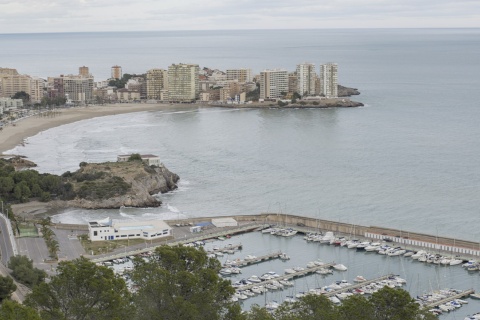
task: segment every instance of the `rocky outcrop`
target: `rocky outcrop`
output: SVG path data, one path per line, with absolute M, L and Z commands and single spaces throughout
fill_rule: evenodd
M 134 161 L 132 162 L 126 162 L 95 164 L 86 164 L 78 171 L 71 176 L 70 180 L 77 195 L 75 199 L 68 201 L 68 206 L 90 209 L 130 207 L 156 207 L 161 205 L 161 201 L 155 196 L 155 194 L 168 192 L 177 188 L 176 182 L 180 179 L 178 175 L 170 171 L 164 166 L 149 166 L 140 161 Z M 103 197 L 98 195 L 103 191 L 97 188 L 110 189 L 105 191 L 116 192 L 116 194 L 102 193 Z M 100 177 L 97 179 L 86 181 L 90 177 Z
M 338 96 L 341 97 L 349 97 L 353 95 L 358 95 L 361 93 L 357 90 L 359 89 L 353 88 L 345 87 L 341 85 L 338 85 Z

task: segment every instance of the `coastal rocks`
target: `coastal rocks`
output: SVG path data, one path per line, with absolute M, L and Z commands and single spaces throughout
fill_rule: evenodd
M 96 209 L 119 208 L 123 206 L 130 207 L 157 207 L 161 205 L 161 201 L 154 196 L 155 194 L 168 192 L 177 188 L 176 182 L 180 179 L 178 175 L 168 170 L 163 164 L 159 166 L 149 166 L 140 161 L 134 161 L 130 162 L 114 162 L 98 164 L 87 164 L 82 167 L 69 178 L 77 195 L 75 199 L 67 201 L 68 206 L 90 209 Z M 86 181 L 91 177 L 95 177 L 99 178 L 91 181 Z
M 358 95 L 361 93 L 357 90 L 359 89 L 353 88 L 345 87 L 341 85 L 338 85 L 338 96 L 341 97 L 349 97 L 353 95 Z

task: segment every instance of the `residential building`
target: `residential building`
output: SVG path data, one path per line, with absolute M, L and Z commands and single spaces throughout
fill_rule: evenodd
M 275 69 L 271 70 L 265 70 L 260 73 L 260 99 L 274 99 L 281 98 L 284 93 L 285 95 L 288 91 L 288 74 L 287 70 L 281 69 Z
M 30 102 L 35 103 L 40 102 L 43 96 L 44 80 L 39 78 L 33 78 L 27 75 L 0 74 L 1 97 L 12 97 L 18 92 L 25 91 L 30 97 Z
M 123 102 L 128 101 L 139 101 L 140 99 L 140 92 L 138 91 L 131 90 L 124 88 L 120 89 L 118 89 L 116 93 L 117 93 L 117 98 L 118 100 Z
M 166 238 L 172 236 L 172 229 L 168 224 L 161 220 L 137 221 L 113 220 L 109 218 L 99 221 L 91 221 L 88 223 L 89 237 L 91 241 L 122 240 L 138 239 L 151 240 L 162 238 Z
M 16 69 L 12 68 L 0 68 L 0 76 L 5 75 L 18 75 L 18 73 Z
M 147 97 L 147 85 L 146 80 L 142 77 L 133 77 L 126 82 L 125 88 L 131 91 L 138 91 L 140 94 L 140 99 L 146 99 Z
M 315 95 L 315 77 L 316 79 L 315 65 L 311 63 L 304 63 L 297 65 L 296 69 L 297 81 L 297 93 L 302 96 Z
M 69 75 L 65 76 L 61 76 L 62 80 L 61 81 L 57 80 L 58 84 L 63 82 L 63 92 L 66 99 L 67 97 L 67 101 L 75 104 L 86 104 L 94 102 L 93 90 L 94 78 L 92 77 L 85 77 L 73 75 Z
M 196 64 L 172 64 L 168 69 L 169 93 L 169 101 L 178 102 L 192 102 L 196 100 L 199 94 L 199 66 Z
M 111 67 L 111 78 L 114 79 L 121 79 L 123 75 L 122 72 L 122 68 L 120 66 L 116 65 Z
M 1 114 L 5 111 L 18 109 L 23 107 L 23 100 L 21 99 L 1 98 L 0 99 L 0 110 L 1 110 L 0 114 Z
M 147 71 L 146 78 L 146 99 L 162 100 L 166 100 L 165 97 L 168 93 L 169 86 L 168 75 L 168 70 L 154 68 Z
M 206 92 L 201 92 L 200 95 L 200 100 L 204 102 L 206 102 L 210 101 L 210 93 Z
M 338 65 L 335 63 L 328 63 L 320 65 L 320 94 L 328 98 L 338 98 Z
M 152 165 L 159 166 L 163 166 L 163 164 L 161 162 L 159 157 L 155 155 L 149 154 L 143 154 L 145 155 L 140 155 L 143 162 L 144 161 L 147 165 L 152 166 Z M 126 155 L 118 155 L 117 158 L 117 162 L 127 162 L 132 155 L 133 154 L 128 154 Z
M 251 69 L 243 68 L 239 68 L 241 69 L 228 69 L 226 70 L 227 80 L 238 80 L 239 83 L 251 82 L 253 78 L 252 77 L 252 73 Z
M 289 94 L 293 94 L 294 92 L 298 92 L 298 80 L 296 72 L 293 72 L 288 74 L 288 90 Z
M 83 67 L 79 67 L 79 75 L 83 77 L 87 77 L 86 78 L 90 77 L 89 68 L 85 66 L 81 66 Z
M 220 101 L 226 101 L 231 100 L 230 94 L 230 90 L 227 86 L 227 88 L 220 88 Z

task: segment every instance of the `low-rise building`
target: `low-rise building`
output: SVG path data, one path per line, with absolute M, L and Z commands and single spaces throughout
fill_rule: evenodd
M 122 89 L 118 89 L 117 92 L 117 98 L 118 100 L 123 102 L 128 101 L 133 101 L 140 100 L 140 93 L 139 91 L 135 91 L 124 88 Z
M 138 239 L 151 240 L 168 237 L 172 236 L 172 229 L 168 224 L 161 220 L 135 221 L 131 221 L 113 220 L 109 218 L 99 221 L 91 221 L 88 223 L 89 237 L 91 241 L 121 240 Z
M 150 166 L 152 165 L 159 166 L 163 166 L 163 164 L 161 162 L 159 157 L 155 155 L 149 154 L 143 154 L 145 155 L 140 155 L 140 156 L 142 160 L 143 161 Z M 118 155 L 117 158 L 117 162 L 127 162 L 132 155 L 133 154 L 129 154 L 127 155 Z
M 23 107 L 23 100 L 21 99 L 1 98 L 0 99 L 0 107 L 1 111 L 0 113 L 3 113 L 4 111 L 15 110 Z

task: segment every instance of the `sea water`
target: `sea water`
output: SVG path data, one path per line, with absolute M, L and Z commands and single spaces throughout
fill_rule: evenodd
M 339 63 L 339 83 L 360 89 L 362 95 L 353 98 L 366 104 L 363 108 L 312 110 L 245 110 L 198 107 L 194 105 L 156 111 L 96 118 L 58 127 L 29 138 L 25 147 L 17 147 L 13 151 L 27 156 L 38 164 L 41 172 L 61 173 L 76 170 L 80 161 L 115 161 L 117 155 L 132 152 L 157 154 L 166 166 L 181 177 L 178 190 L 160 196 L 164 204 L 161 208 L 91 211 L 69 210 L 57 216 L 56 220 L 77 223 L 107 216 L 124 219 L 177 218 L 259 213 L 265 211 L 296 214 L 357 224 L 377 225 L 478 241 L 480 169 L 479 165 L 480 111 L 476 92 L 480 84 L 480 31 L 476 29 L 413 29 L 409 30 L 297 30 L 107 33 L 0 35 L 1 42 L 6 44 L 0 55 L 3 66 L 18 68 L 20 72 L 43 76 L 76 72 L 77 65 L 88 65 L 97 78 L 107 78 L 111 64 L 121 64 L 125 72 L 142 73 L 152 67 L 165 67 L 174 62 L 191 62 L 214 68 L 251 67 L 255 73 L 265 68 L 284 67 L 293 72 L 297 63 L 309 61 L 317 64 L 332 61 Z
M 331 61 L 339 63 L 339 83 L 358 88 L 362 94 L 353 98 L 366 104 L 364 108 L 313 110 L 248 110 L 204 108 L 193 105 L 132 114 L 96 118 L 58 127 L 29 138 L 26 145 L 12 150 L 27 156 L 38 164 L 39 171 L 57 173 L 76 170 L 80 161 L 115 161 L 117 155 L 132 152 L 158 154 L 166 166 L 181 177 L 178 190 L 162 195 L 163 207 L 146 209 L 94 210 L 70 209 L 54 217 L 55 222 L 80 223 L 108 216 L 119 219 L 162 219 L 274 212 L 295 214 L 356 224 L 377 225 L 478 241 L 480 171 L 479 165 L 480 113 L 477 91 L 480 86 L 480 29 L 346 30 L 283 30 L 144 32 L 0 35 L 2 67 L 18 68 L 19 72 L 44 77 L 77 72 L 79 66 L 87 65 L 98 81 L 109 78 L 111 65 L 119 64 L 125 73 L 143 73 L 152 68 L 166 68 L 173 63 L 197 63 L 201 66 L 220 69 L 250 67 L 255 74 L 266 68 L 282 67 L 293 72 L 296 64 L 306 61 L 318 64 Z M 335 261 L 347 265 L 349 271 L 324 278 L 315 276 L 297 280 L 295 290 L 300 291 L 344 279 L 351 282 L 358 273 L 368 278 L 395 272 L 408 280 L 407 289 L 414 295 L 445 287 L 480 289 L 478 273 L 469 274 L 461 268 L 426 265 L 408 259 L 353 252 L 347 249 L 306 243 L 299 237 L 285 239 L 256 233 L 232 239 L 244 243 L 244 251 L 233 256 L 241 258 L 248 254 L 260 255 L 281 249 L 293 258 L 287 262 L 276 260 L 243 269 L 242 278 L 272 270 L 280 273 L 286 268 L 320 258 L 326 262 Z M 465 315 L 480 311 L 479 303 L 471 302 L 444 319 L 462 319 Z M 288 290 L 282 293 L 268 293 L 267 300 L 281 300 L 281 295 L 290 295 Z M 265 296 L 245 301 L 245 308 L 252 303 L 264 304 Z

